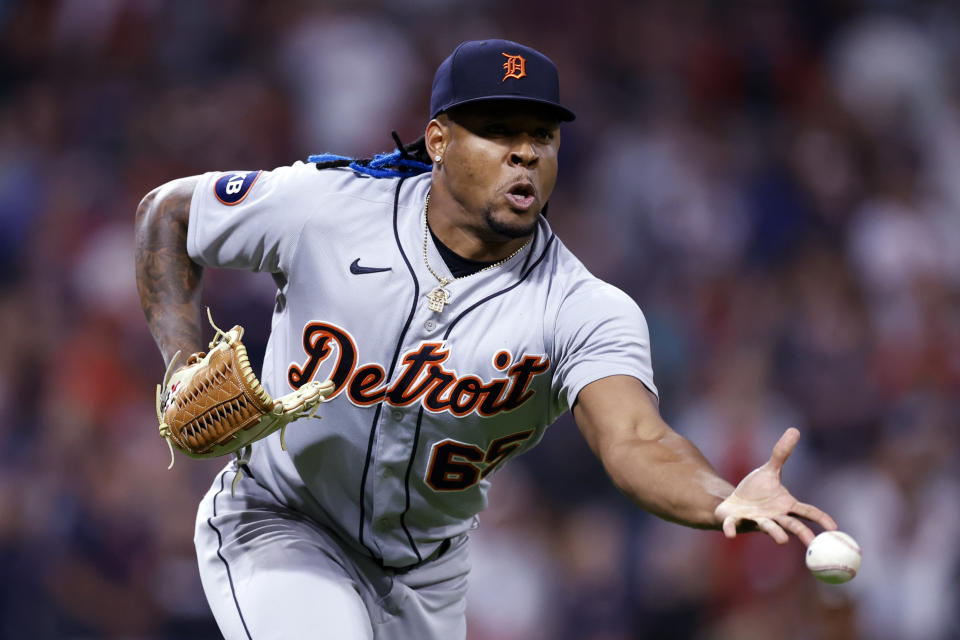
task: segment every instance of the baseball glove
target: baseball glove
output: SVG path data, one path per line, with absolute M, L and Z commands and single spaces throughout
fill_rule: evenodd
M 276 431 L 281 429 L 281 446 L 285 449 L 284 434 L 287 424 L 307 414 L 312 416 L 319 404 L 333 392 L 333 381 L 309 382 L 297 390 L 274 400 L 259 382 L 250 365 L 245 347 L 242 343 L 243 329 L 239 324 L 226 333 L 215 326 L 208 308 L 208 317 L 216 332 L 207 352 L 193 353 L 182 368 L 173 371 L 180 352 L 174 355 L 167 369 L 162 385 L 158 385 L 156 406 L 160 436 L 167 440 L 171 453 L 170 469 L 174 463 L 173 446 L 193 458 L 209 458 L 235 453 L 242 463 L 250 453 L 248 448 L 243 456 L 241 450 Z

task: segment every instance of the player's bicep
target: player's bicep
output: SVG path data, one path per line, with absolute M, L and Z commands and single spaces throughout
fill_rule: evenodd
M 574 419 L 594 453 L 603 460 L 620 445 L 633 441 L 656 441 L 671 433 L 671 429 L 660 417 L 655 395 L 636 377 L 624 375 L 612 375 L 589 383 L 580 391 L 573 409 Z
M 569 406 L 573 406 L 585 386 L 604 378 L 616 375 L 630 376 L 655 393 L 650 348 L 650 339 L 645 318 L 636 303 L 620 290 L 605 284 L 588 283 L 572 293 L 565 299 L 557 318 L 555 343 L 557 364 L 553 390 Z
M 155 279 L 167 264 L 181 265 L 185 268 L 194 268 L 187 251 L 187 230 L 192 197 L 198 178 L 194 176 L 171 181 L 149 192 L 141 201 L 136 211 L 135 232 L 136 265 L 139 284 Z
M 186 229 L 193 195 L 199 176 L 191 176 L 170 181 L 152 190 L 141 200 L 136 213 L 136 225 L 139 231 L 157 225 L 179 225 Z M 138 240 L 143 239 L 138 235 Z

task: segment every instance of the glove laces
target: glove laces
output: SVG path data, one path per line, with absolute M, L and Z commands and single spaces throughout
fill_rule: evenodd
M 156 393 L 156 411 L 159 424 L 159 435 L 166 441 L 172 459 L 168 466 L 168 470 L 172 469 L 175 463 L 175 456 L 172 443 L 172 433 L 164 418 L 164 411 L 169 392 L 167 388 L 177 362 L 182 352 L 178 350 L 171 359 L 167 367 L 162 383 L 157 386 Z M 213 349 L 225 339 L 230 344 L 230 335 L 218 327 L 213 320 L 211 310 L 207 307 L 207 313 L 208 321 L 215 331 L 214 336 L 208 346 L 208 351 Z M 206 354 L 199 354 L 201 358 Z M 238 452 L 238 459 L 241 457 Z

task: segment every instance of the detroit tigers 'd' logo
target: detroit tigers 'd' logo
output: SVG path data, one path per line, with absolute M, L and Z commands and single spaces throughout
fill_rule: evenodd
M 517 55 L 512 55 L 504 52 L 501 54 L 507 58 L 506 62 L 502 65 L 506 73 L 500 82 L 504 82 L 509 78 L 520 79 L 526 76 L 525 65 L 526 60 L 523 56 Z
M 382 364 L 372 363 L 357 366 L 357 349 L 354 339 L 346 330 L 329 323 L 313 322 L 305 326 L 302 343 L 308 359 L 303 365 L 291 364 L 287 372 L 287 381 L 295 390 L 312 379 L 320 366 L 336 349 L 337 358 L 330 376 L 336 387 L 328 400 L 345 390 L 351 402 L 359 406 L 368 406 L 383 402 L 395 406 L 407 406 L 419 401 L 426 410 L 436 413 L 447 412 L 457 416 L 464 416 L 474 411 L 483 416 L 490 416 L 519 407 L 535 393 L 530 387 L 531 379 L 550 368 L 547 356 L 524 356 L 515 360 L 506 349 L 493 356 L 493 366 L 506 375 L 487 381 L 473 375 L 460 376 L 442 365 L 450 356 L 449 348 L 442 342 L 423 342 L 417 349 L 409 351 L 401 357 L 399 374 L 393 384 L 386 384 L 386 372 Z

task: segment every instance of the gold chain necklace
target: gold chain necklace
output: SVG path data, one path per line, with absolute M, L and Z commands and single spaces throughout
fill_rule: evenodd
M 475 272 L 462 276 L 450 279 L 444 277 L 435 272 L 429 263 L 427 255 L 429 233 L 430 229 L 427 217 L 429 209 L 430 193 L 428 193 L 425 201 L 424 214 L 424 233 L 423 256 L 425 265 L 428 271 L 439 281 L 439 285 L 427 294 L 428 308 L 434 312 L 441 313 L 444 307 L 450 300 L 450 294 L 445 288 L 449 283 L 499 267 L 513 258 L 526 248 L 532 238 L 511 254 L 501 260 L 482 268 Z

